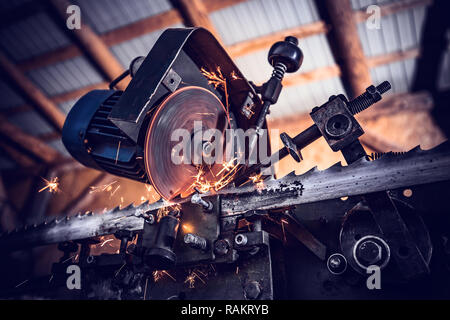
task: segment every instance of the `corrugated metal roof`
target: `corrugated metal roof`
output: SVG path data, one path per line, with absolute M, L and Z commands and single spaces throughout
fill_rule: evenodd
M 78 100 L 79 99 L 74 99 L 66 101 L 58 104 L 58 106 L 63 112 L 67 114 L 73 106 Z
M 146 56 L 149 52 L 164 30 L 165 29 L 161 29 L 144 35 L 122 43 L 112 46 L 111 50 L 117 58 L 124 68 L 128 68 L 132 60 L 138 56 Z M 171 28 L 183 27 L 183 24 L 176 24 L 171 26 Z
M 211 19 L 218 32 L 226 45 L 230 45 L 239 42 L 254 38 L 315 21 L 319 20 L 318 14 L 313 0 L 251 0 L 243 3 L 219 10 L 210 14 Z
M 9 10 L 14 8 L 20 5 L 25 4 L 31 1 L 32 0 L 10 0 L 6 1 L 0 1 L 0 10 L 3 11 Z
M 68 158 L 71 157 L 67 150 L 63 144 L 61 139 L 56 139 L 52 141 L 51 141 L 48 143 L 51 147 L 60 152 L 63 156 Z
M 86 19 L 87 23 L 98 33 L 103 33 L 137 21 L 147 17 L 151 16 L 170 10 L 171 6 L 169 0 L 129 0 L 125 1 L 121 0 L 98 0 L 94 1 L 90 0 L 74 0 L 74 3 L 80 5 L 82 19 Z
M 11 108 L 25 104 L 25 103 L 24 99 L 13 90 L 7 83 L 2 80 L 0 80 L 0 92 L 2 93 L 2 97 L 0 100 L 0 108 L 2 109 L 6 109 Z
M 27 111 L 25 112 L 18 113 L 8 117 L 9 121 L 17 126 L 27 133 L 35 136 L 48 133 L 53 132 L 53 130 L 50 126 L 37 112 L 33 111 Z
M 66 60 L 58 63 L 29 71 L 27 74 L 33 82 L 35 84 L 48 96 L 52 96 L 76 90 L 84 87 L 102 82 L 103 80 L 102 76 L 97 72 L 87 59 L 82 56 Z
M 5 51 L 13 61 L 22 61 L 39 55 L 68 45 L 71 42 L 61 29 L 57 27 L 51 18 L 44 11 L 26 18 L 4 28 L 0 29 L 0 48 Z
M 381 18 L 379 29 L 370 29 L 365 22 L 358 24 L 358 31 L 365 55 L 370 57 L 395 52 L 401 52 L 419 47 L 424 20 L 427 8 L 423 6 L 408 9 L 398 13 L 385 16 Z M 391 81 L 392 86 L 392 93 L 405 92 L 409 90 L 414 76 L 414 72 L 416 64 L 416 59 L 410 59 L 376 67 L 371 70 L 371 74 L 374 82 L 379 83 L 385 80 Z M 352 0 L 353 9 L 363 9 L 370 5 L 381 5 L 394 1 L 372 1 Z

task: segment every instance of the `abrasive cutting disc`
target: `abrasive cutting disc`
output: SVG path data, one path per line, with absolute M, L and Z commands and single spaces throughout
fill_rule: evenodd
M 178 133 L 188 132 L 193 142 L 194 128 L 198 134 L 199 122 L 201 122 L 201 132 L 210 129 L 216 129 L 220 131 L 223 139 L 228 124 L 226 110 L 218 97 L 208 90 L 200 87 L 190 86 L 178 90 L 167 97 L 158 108 L 152 118 L 147 131 L 144 154 L 146 171 L 152 184 L 157 192 L 166 200 L 170 200 L 179 195 L 183 197 L 191 194 L 194 190 L 192 186 L 199 171 L 199 165 L 188 163 L 174 163 L 172 155 L 176 149 L 176 145 L 180 146 L 180 139 Z M 202 165 L 206 180 L 213 181 L 215 175 L 222 167 L 222 163 L 214 163 L 206 166 Z M 190 149 L 192 160 L 194 150 Z M 193 122 L 197 122 L 196 127 Z M 181 153 L 183 157 L 187 155 Z

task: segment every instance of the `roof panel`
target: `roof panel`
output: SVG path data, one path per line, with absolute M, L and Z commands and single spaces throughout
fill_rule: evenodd
M 161 29 L 144 35 L 122 43 L 112 46 L 111 50 L 117 58 L 124 68 L 128 68 L 131 61 L 138 56 L 146 56 L 165 29 Z M 176 24 L 171 26 L 171 28 L 177 28 L 184 26 L 181 24 Z
M 26 18 L 4 28 L 0 29 L 0 46 L 16 62 L 25 60 L 39 55 L 68 45 L 70 41 L 64 33 L 53 21 L 45 12 L 40 12 L 32 16 Z
M 29 71 L 27 74 L 34 83 L 36 85 L 48 96 L 52 96 L 76 90 L 89 85 L 103 82 L 101 75 L 94 69 L 86 58 L 82 57 L 75 57 L 77 58 L 70 59 L 51 65 Z
M 226 45 L 230 45 L 239 42 L 258 37 L 318 20 L 318 14 L 314 2 L 310 0 L 251 0 L 213 12 L 210 17 L 218 32 Z
M 27 133 L 35 136 L 49 133 L 54 131 L 49 125 L 37 112 L 33 111 L 27 111 L 21 113 L 15 114 L 7 118 L 11 121 L 11 122 L 20 128 Z
M 62 142 L 63 141 L 59 138 L 49 142 L 48 144 L 53 148 L 58 151 L 65 157 L 71 157 L 71 155 L 70 155 Z
M 25 103 L 24 99 L 13 90 L 7 83 L 2 80 L 0 80 L 0 92 L 2 93 L 2 97 L 0 100 L 0 109 L 4 109 L 11 108 L 25 104 Z
M 90 26 L 98 33 L 104 33 L 135 22 L 144 18 L 148 17 L 167 11 L 171 9 L 171 5 L 169 0 L 129 0 L 125 1 L 121 0 L 98 0 L 94 1 L 90 0 L 74 0 L 74 2 L 80 6 L 82 15 Z

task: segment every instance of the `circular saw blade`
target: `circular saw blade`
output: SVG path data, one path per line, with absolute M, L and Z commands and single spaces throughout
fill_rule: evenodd
M 172 161 L 172 154 L 176 145 L 180 144 L 181 138 L 175 133 L 175 139 L 171 138 L 176 130 L 182 129 L 189 133 L 191 141 L 199 126 L 193 123 L 197 121 L 201 121 L 201 129 L 203 133 L 209 129 L 218 129 L 221 133 L 222 144 L 228 123 L 226 110 L 219 98 L 210 91 L 201 87 L 189 86 L 178 90 L 171 94 L 161 103 L 151 120 L 146 136 L 144 152 L 146 171 L 156 191 L 166 200 L 171 200 L 179 195 L 185 197 L 194 191 L 193 184 L 198 178 L 199 170 L 205 171 L 202 179 L 213 182 L 215 172 L 219 171 L 222 165 L 216 163 L 206 166 L 200 166 L 204 169 L 199 169 L 199 165 L 192 164 L 193 155 L 191 150 L 191 161 L 187 163 L 183 162 L 178 164 Z

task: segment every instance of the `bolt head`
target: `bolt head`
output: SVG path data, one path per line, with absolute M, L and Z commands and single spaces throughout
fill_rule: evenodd
M 366 240 L 368 241 L 363 241 L 358 247 L 356 253 L 360 261 L 368 266 L 368 265 L 372 265 L 378 263 L 382 258 L 382 248 L 379 244 L 374 241 L 370 240 Z
M 227 240 L 223 239 L 219 240 L 217 240 L 214 245 L 214 252 L 219 255 L 225 255 L 229 252 L 230 246 Z
M 258 281 L 250 281 L 246 283 L 244 287 L 245 296 L 247 299 L 254 300 L 258 298 L 260 296 L 261 292 L 261 287 Z

